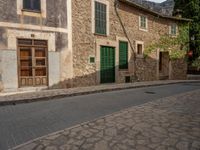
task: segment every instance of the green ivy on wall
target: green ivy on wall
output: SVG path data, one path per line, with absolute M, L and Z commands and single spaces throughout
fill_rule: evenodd
M 159 40 L 153 42 L 145 48 L 144 52 L 144 56 L 145 58 L 149 56 L 152 52 L 154 52 L 158 49 L 161 51 L 168 51 L 170 56 L 170 59 L 176 59 L 185 58 L 185 56 L 187 52 L 189 49 L 189 25 L 187 24 L 181 24 L 183 25 L 179 25 L 179 29 L 178 34 L 177 36 L 172 36 L 168 34 L 162 35 L 161 36 Z
M 200 69 L 200 57 L 198 58 L 197 59 L 193 61 L 192 66 L 197 68 L 198 72 Z

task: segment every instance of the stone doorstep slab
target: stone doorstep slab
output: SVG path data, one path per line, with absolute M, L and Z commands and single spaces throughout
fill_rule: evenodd
M 24 143 L 16 146 L 12 148 L 8 149 L 11 150 L 15 150 L 22 147 L 22 148 L 30 145 L 34 142 L 41 140 L 45 138 L 51 137 L 58 136 L 64 132 L 68 130 L 74 129 L 82 126 L 87 125 L 92 122 L 94 122 L 98 120 L 104 119 L 108 117 L 117 115 L 117 116 L 121 113 L 125 112 L 129 112 L 131 109 L 140 107 L 145 105 L 146 107 L 149 104 L 156 103 L 154 102 L 159 101 L 163 99 L 164 98 L 161 98 L 157 100 L 152 102 L 153 101 L 149 102 L 148 102 L 144 104 L 136 106 L 132 106 L 128 108 L 123 109 L 116 112 L 114 112 L 110 114 L 99 117 L 91 120 L 80 123 L 71 127 L 66 128 L 62 130 L 57 131 L 43 136 L 39 137 Z M 183 94 L 184 93 L 182 93 L 175 95 L 175 96 L 175 97 L 183 95 Z M 172 96 L 165 97 L 168 98 L 173 98 L 174 96 L 174 95 Z M 192 92 L 198 91 L 200 91 L 200 89 L 198 89 L 193 91 Z M 191 91 L 185 93 L 184 94 L 188 94 L 191 93 L 191 92 Z M 199 84 L 200 82 L 200 81 L 198 82 Z
M 161 81 L 157 80 L 159 81 L 140 82 L 121 84 L 114 84 L 102 85 L 85 87 L 66 89 L 46 90 L 44 91 L 32 92 L 7 96 L 0 96 L 0 106 L 10 105 L 14 105 L 24 103 L 28 103 L 40 101 L 45 101 L 54 99 L 59 98 L 76 96 L 85 95 L 91 94 L 98 93 L 113 91 L 128 89 L 140 88 L 144 87 L 157 86 L 174 84 L 181 83 L 200 83 L 200 80 L 167 80 Z

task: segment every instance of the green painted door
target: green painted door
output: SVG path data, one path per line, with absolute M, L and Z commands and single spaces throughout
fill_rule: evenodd
M 101 59 L 101 63 L 100 61 L 101 66 L 100 71 L 101 83 L 111 83 L 115 82 L 115 48 L 111 47 L 103 46 L 101 46 L 101 51 L 100 49 L 101 57 L 100 55 Z

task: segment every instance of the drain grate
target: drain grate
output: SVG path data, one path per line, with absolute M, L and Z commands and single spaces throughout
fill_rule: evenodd
M 151 94 L 156 94 L 156 93 L 151 91 L 147 91 L 144 93 Z

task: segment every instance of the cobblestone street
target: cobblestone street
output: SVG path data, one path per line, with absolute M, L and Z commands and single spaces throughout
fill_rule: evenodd
M 197 90 L 170 97 L 160 99 L 156 101 L 133 107 L 121 111 L 98 119 L 93 121 L 84 123 L 74 127 L 66 129 L 62 131 L 48 135 L 19 146 L 14 149 L 19 150 L 43 150 L 41 149 L 50 150 L 135 150 L 133 149 L 140 150 L 200 150 L 200 98 L 200 90 Z

